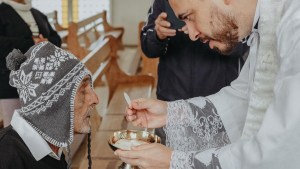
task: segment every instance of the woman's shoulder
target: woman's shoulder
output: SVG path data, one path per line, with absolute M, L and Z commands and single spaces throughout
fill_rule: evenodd
M 10 7 L 9 5 L 3 2 L 1 3 L 0 4 L 0 9 L 6 9 Z
M 1 14 L 13 11 L 13 8 L 9 5 L 3 2 L 1 3 L 0 4 L 0 12 Z
M 35 13 L 36 14 L 44 16 L 46 16 L 46 15 L 37 9 L 35 8 L 31 8 L 31 11 Z

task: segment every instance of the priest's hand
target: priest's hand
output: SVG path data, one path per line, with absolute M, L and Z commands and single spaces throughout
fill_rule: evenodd
M 170 167 L 170 162 L 172 153 L 171 149 L 161 144 L 154 143 L 152 144 L 146 144 L 138 146 L 132 147 L 132 150 L 128 151 L 122 150 L 117 150 L 115 151 L 115 155 L 119 156 L 121 160 L 128 164 L 132 165 L 137 166 L 142 169 L 169 169 Z
M 167 112 L 167 102 L 159 100 L 151 99 L 139 99 L 135 100 L 132 100 L 130 105 L 126 108 L 125 113 L 125 114 L 127 121 L 131 122 L 134 126 L 138 126 L 146 128 L 157 128 L 162 127 L 166 124 Z

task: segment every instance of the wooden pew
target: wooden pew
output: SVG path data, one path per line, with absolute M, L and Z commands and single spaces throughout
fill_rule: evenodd
M 122 114 L 126 105 L 125 100 L 124 102 L 123 92 L 127 92 L 132 98 L 145 97 L 150 97 L 152 89 L 154 85 L 154 77 L 147 75 L 142 75 L 130 76 L 124 73 L 119 67 L 117 63 L 117 59 L 116 50 L 117 49 L 113 47 L 118 43 L 115 38 L 109 35 L 107 38 L 103 39 L 99 45 L 82 60 L 86 65 L 89 69 L 93 75 L 94 83 L 95 88 L 100 85 L 104 85 L 102 80 L 105 76 L 105 82 L 109 88 L 108 111 L 109 113 L 102 118 L 101 126 L 104 121 L 104 118 L 113 122 L 113 119 L 109 119 L 110 117 L 115 118 L 114 112 L 117 114 L 117 119 L 124 117 Z M 108 157 L 103 159 L 105 160 L 115 159 L 113 152 L 108 146 L 107 141 L 109 135 L 111 135 L 111 130 L 101 130 L 92 131 L 92 159 L 102 159 L 103 156 Z M 85 157 L 87 156 L 86 149 L 85 152 L 84 158 L 73 158 L 72 168 L 74 169 L 80 167 L 87 165 L 87 160 Z M 100 100 L 101 100 L 101 96 L 98 96 Z M 106 123 L 110 123 L 107 120 Z M 110 161 L 105 161 L 108 163 Z
M 101 43 L 105 36 L 112 36 L 116 38 L 116 44 L 114 47 L 117 49 L 123 48 L 122 39 L 124 31 L 124 28 L 120 27 L 119 28 L 115 28 L 111 26 L 107 23 L 106 15 L 106 11 L 103 11 L 103 12 L 90 17 L 77 23 L 71 22 L 68 29 L 69 33 L 67 40 L 67 46 L 68 50 L 69 50 L 79 58 L 82 59 L 97 46 Z
M 119 158 L 114 155 L 113 152 L 109 146 L 107 141 L 114 131 L 129 129 L 130 130 L 144 130 L 143 128 L 135 127 L 128 123 L 124 117 L 124 109 L 127 105 L 126 101 L 124 100 L 123 93 L 127 92 L 131 98 L 131 99 L 135 99 L 143 97 L 145 98 L 150 97 L 153 87 L 154 86 L 144 85 L 139 82 L 140 84 L 134 83 L 134 87 L 132 87 L 133 84 L 125 85 L 127 84 L 118 85 L 114 90 L 112 95 L 110 95 L 109 104 L 108 103 L 107 113 L 103 116 L 99 131 L 96 133 L 96 137 L 92 141 L 92 167 L 102 169 L 117 169 L 122 163 Z M 153 75 L 156 75 L 157 69 L 158 59 L 150 59 L 145 56 L 141 50 L 140 43 L 137 49 L 137 55 L 140 55 L 140 57 L 144 57 L 142 68 L 141 74 L 152 75 L 152 81 L 155 81 Z M 80 169 L 85 169 L 88 165 L 87 160 L 86 160 L 81 164 Z M 139 25 L 140 31 L 143 24 L 141 22 Z M 148 129 L 149 132 L 153 132 L 153 129 Z
M 98 46 L 85 57 L 82 61 L 90 71 L 93 75 L 94 87 L 97 87 L 97 80 L 101 80 L 101 73 L 100 73 L 102 69 L 101 63 L 108 59 L 109 54 L 110 52 L 110 48 L 109 39 L 104 39 Z M 71 154 L 70 156 L 72 160 L 72 163 L 71 168 L 74 169 L 78 169 L 83 161 L 86 160 L 87 148 L 87 143 L 88 143 L 86 134 L 75 134 L 74 141 L 71 145 L 70 150 L 71 148 Z M 92 127 L 92 139 L 94 139 L 100 125 L 102 119 L 96 109 L 94 109 L 92 115 L 91 121 Z M 100 56 L 105 56 L 103 57 Z
M 54 11 L 46 14 L 46 15 L 51 26 L 56 30 L 58 34 L 61 38 L 62 40 L 62 47 L 65 48 L 66 48 L 67 37 L 68 35 L 68 31 L 67 29 L 62 27 L 58 22 L 57 12 L 55 9 Z
M 124 27 L 114 27 L 109 24 L 107 20 L 107 12 L 105 9 L 102 13 L 103 24 L 105 33 L 107 35 L 112 35 L 115 39 L 116 37 L 116 41 L 117 43 L 118 49 L 123 49 L 124 47 L 122 40 L 123 36 L 125 30 Z

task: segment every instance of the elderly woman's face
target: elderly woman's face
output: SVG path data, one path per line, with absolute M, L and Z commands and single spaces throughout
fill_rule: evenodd
M 90 117 L 95 106 L 99 103 L 98 98 L 96 94 L 90 84 L 90 76 L 86 76 L 81 83 L 77 91 L 75 98 L 74 105 L 75 103 L 74 110 L 74 132 L 79 133 L 89 133 L 90 129 Z

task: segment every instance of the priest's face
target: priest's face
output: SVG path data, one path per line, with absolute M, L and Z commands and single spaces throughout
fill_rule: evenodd
M 209 0 L 169 0 L 170 4 L 178 18 L 182 20 L 186 23 L 188 30 L 190 39 L 194 41 L 199 40 L 205 43 L 209 43 L 210 48 L 214 49 L 223 54 L 229 54 L 238 42 L 238 28 L 236 18 L 230 15 L 226 6 L 223 1 Z
M 98 103 L 99 103 L 98 98 L 96 94 L 90 84 L 91 82 L 90 76 L 86 76 L 81 83 L 77 90 L 74 103 L 75 104 L 74 109 L 74 132 L 79 133 L 89 133 L 91 128 L 90 127 L 90 118 L 93 110 Z

